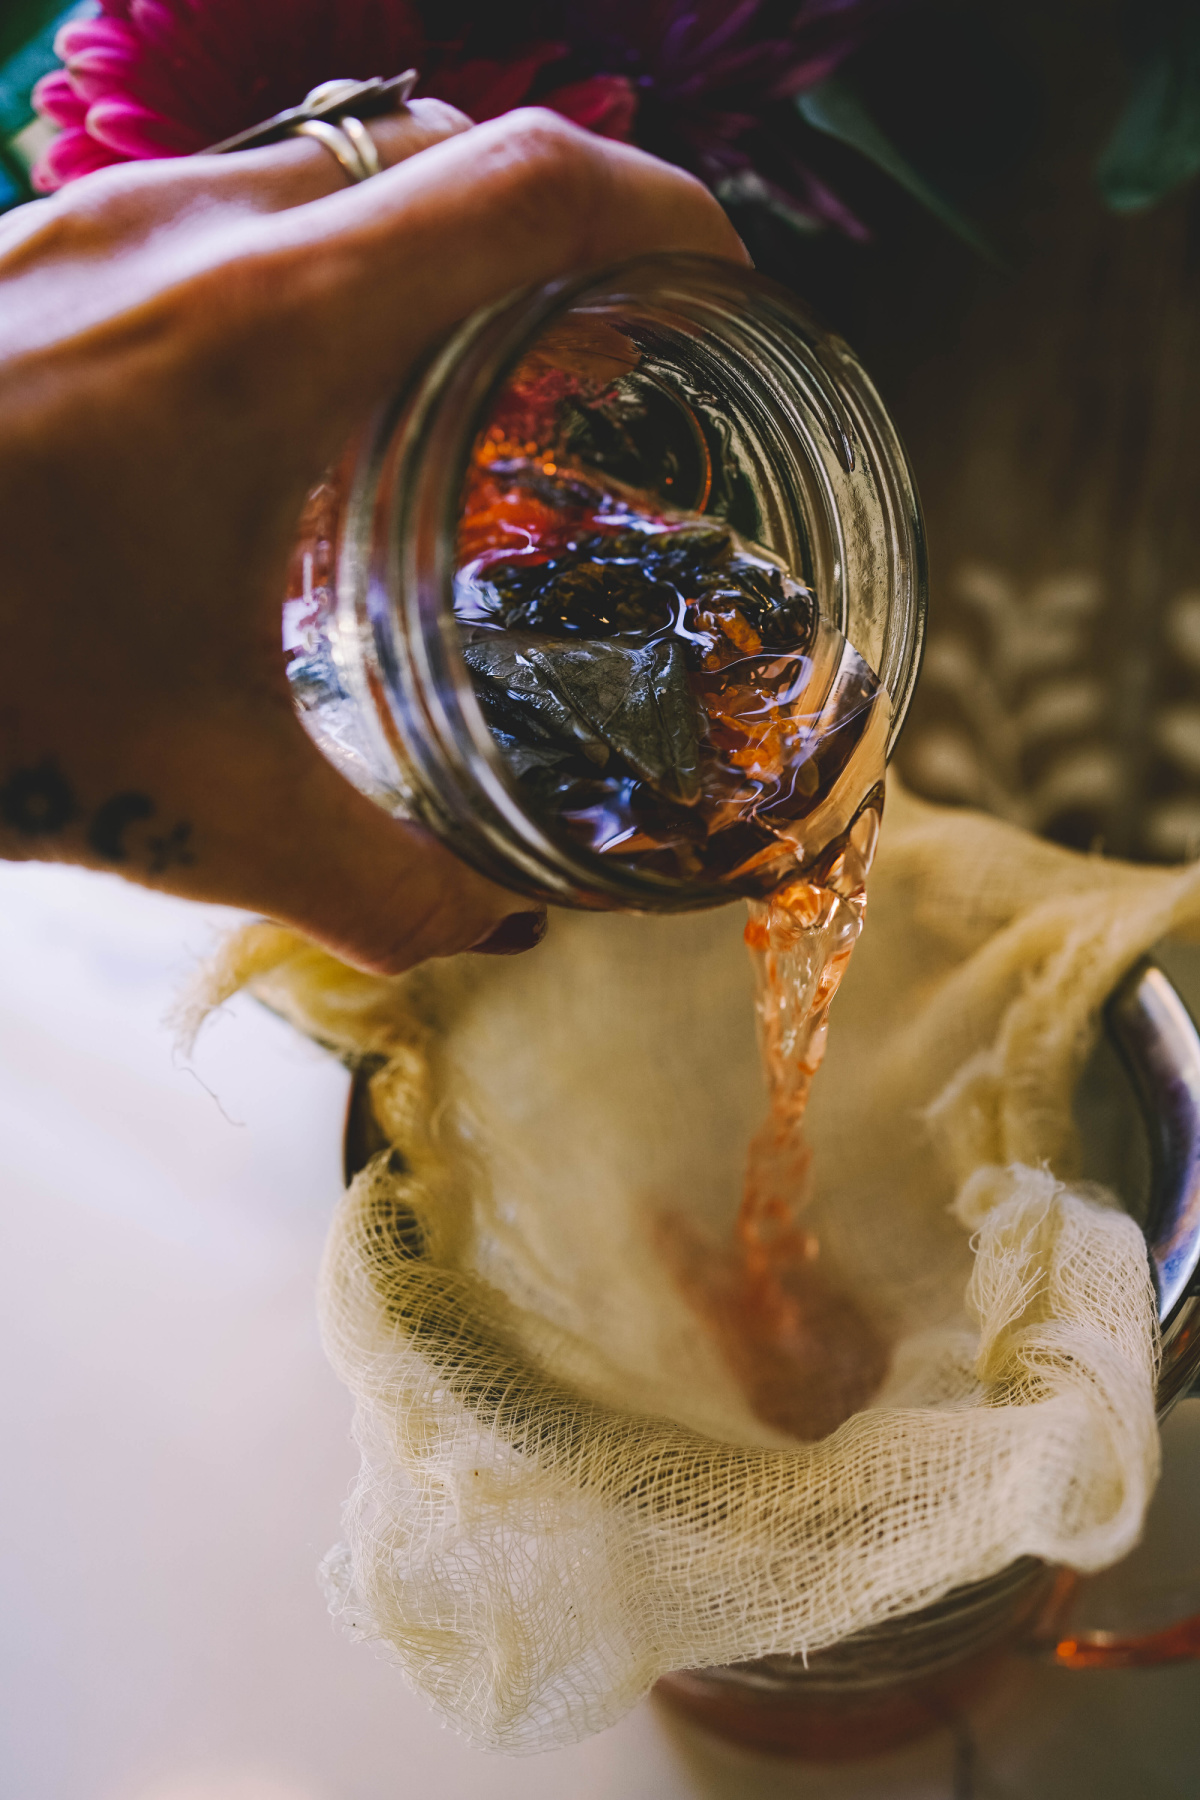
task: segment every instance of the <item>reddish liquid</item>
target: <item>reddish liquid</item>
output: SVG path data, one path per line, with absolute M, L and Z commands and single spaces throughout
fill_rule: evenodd
M 472 659 L 493 631 L 534 652 L 549 650 L 569 677 L 585 658 L 646 657 L 665 723 L 642 696 L 640 710 L 627 708 L 633 735 L 575 745 L 561 724 L 551 752 L 514 740 L 504 701 L 476 677 L 476 691 L 527 806 L 549 826 L 592 853 L 681 880 L 717 883 L 745 895 L 770 895 L 825 858 L 832 841 L 845 833 L 881 775 L 888 700 L 872 672 L 840 633 L 820 618 L 813 594 L 779 563 L 716 521 L 666 510 L 505 438 L 497 427 L 478 444 L 462 509 L 454 606 Z M 696 740 L 656 769 L 637 735 L 643 724 L 674 753 L 693 731 L 683 714 L 690 713 Z M 581 707 L 594 715 L 601 702 L 585 692 Z M 543 662 L 547 684 L 556 672 Z
M 769 1115 L 751 1145 L 733 1247 L 704 1238 L 681 1214 L 662 1219 L 659 1242 L 689 1300 L 710 1325 L 757 1416 L 803 1440 L 823 1437 L 869 1400 L 887 1371 L 888 1348 L 803 1224 L 809 1157 L 802 1130 L 809 1089 L 823 1055 L 829 1007 L 862 925 L 867 873 L 877 836 L 889 709 L 886 693 L 846 639 L 820 619 L 813 595 L 778 563 L 713 522 L 675 513 L 576 470 L 565 470 L 533 440 L 514 442 L 498 425 L 478 444 L 460 524 L 456 613 L 474 645 L 490 630 L 522 632 L 519 642 L 536 651 L 539 632 L 554 645 L 674 642 L 698 721 L 697 753 L 687 796 L 616 757 L 609 767 L 576 760 L 551 782 L 536 768 L 526 803 L 578 845 L 636 868 L 714 882 L 755 897 L 745 935 L 755 964 L 760 1035 L 770 1094 Z M 494 708 L 503 752 L 521 784 L 521 754 Z M 706 564 L 698 533 L 710 532 L 718 554 Z
M 823 1438 L 869 1402 L 887 1374 L 891 1349 L 877 1324 L 862 1310 L 849 1283 L 830 1267 L 817 1237 L 804 1223 L 811 1155 L 802 1129 L 809 1093 L 824 1053 L 830 1006 L 864 922 L 866 877 L 877 836 L 878 811 L 868 805 L 817 880 L 799 880 L 764 903 L 753 903 L 745 934 L 755 968 L 758 1023 L 769 1094 L 768 1115 L 751 1142 L 732 1248 L 699 1231 L 685 1215 L 671 1212 L 660 1221 L 659 1242 L 692 1306 L 707 1320 L 754 1413 L 772 1427 L 808 1442 Z

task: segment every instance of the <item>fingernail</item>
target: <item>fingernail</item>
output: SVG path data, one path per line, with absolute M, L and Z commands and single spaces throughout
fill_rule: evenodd
M 547 928 L 547 915 L 543 912 L 518 912 L 506 917 L 496 929 L 480 942 L 470 947 L 474 953 L 493 955 L 515 955 L 534 948 L 544 938 Z

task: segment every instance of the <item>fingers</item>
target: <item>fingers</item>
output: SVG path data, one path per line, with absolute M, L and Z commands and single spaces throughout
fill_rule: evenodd
M 429 957 L 448 956 L 475 947 L 497 955 L 534 947 L 545 929 L 545 910 L 538 902 L 495 885 L 469 868 L 420 826 L 396 820 L 349 785 L 309 740 L 288 709 L 215 733 L 190 736 L 188 764 L 170 766 L 144 820 L 134 820 L 124 834 L 122 874 L 188 897 L 248 908 L 302 931 L 346 962 L 371 973 L 396 974 Z M 174 841 L 186 852 L 166 865 L 147 861 L 146 850 Z
M 260 149 L 213 157 L 202 156 L 186 159 L 192 178 L 213 197 L 262 213 L 276 212 L 344 191 L 349 184 L 346 176 L 329 150 L 303 135 Z M 435 99 L 415 99 L 397 113 L 365 121 L 385 170 L 471 128 L 472 120 L 449 104 Z M 168 166 L 179 170 L 180 161 Z
M 392 821 L 327 764 L 294 717 L 280 669 L 277 607 L 302 492 L 373 402 L 404 378 L 416 358 L 473 310 L 519 288 L 651 251 L 683 250 L 743 261 L 744 251 L 718 204 L 696 180 L 625 146 L 587 136 L 550 113 L 524 112 L 476 128 L 428 103 L 412 117 L 373 127 L 393 168 L 353 188 L 321 145 L 300 141 L 258 152 L 109 171 L 27 211 L 38 219 L 7 253 L 6 333 L 25 358 L 26 447 L 13 460 L 10 507 L 23 482 L 69 506 L 90 552 L 83 588 L 61 532 L 41 535 L 22 630 L 34 638 L 61 616 L 47 600 L 59 557 L 65 617 L 86 600 L 98 649 L 62 720 L 62 743 L 86 745 L 93 788 L 71 830 L 103 829 L 78 854 L 175 892 L 257 909 L 299 928 L 357 966 L 385 973 L 478 944 L 496 951 L 526 943 L 538 926 L 505 923 L 541 910 L 474 874 L 420 829 Z M 61 685 L 61 655 L 46 647 L 43 665 Z M 142 791 L 148 766 L 161 774 L 162 792 Z M 105 695 L 104 717 L 87 722 L 95 693 Z M 79 650 L 88 631 L 73 627 L 66 640 Z
M 745 260 L 740 241 L 712 196 L 693 178 L 627 147 L 589 137 L 550 114 L 532 111 L 447 136 L 375 180 L 276 215 L 262 257 L 283 256 L 288 279 L 264 282 L 274 352 L 293 339 L 322 347 L 319 360 L 309 353 L 302 405 L 352 418 L 407 371 L 415 357 L 471 311 L 517 288 L 651 251 L 680 250 Z M 357 966 L 388 973 L 483 942 L 493 951 L 526 946 L 537 929 L 531 904 L 482 880 L 416 827 L 397 824 L 349 787 L 294 726 L 304 749 L 287 748 L 275 777 L 266 777 L 260 745 L 243 762 L 257 773 L 240 797 L 231 838 L 213 843 L 208 866 L 224 886 L 216 897 L 255 907 L 303 930 Z
M 292 789 L 287 852 L 255 868 L 255 906 L 298 927 L 354 966 L 378 973 L 395 974 L 429 957 L 446 956 L 495 939 L 515 932 L 510 948 L 532 947 L 544 928 L 544 910 L 537 903 L 499 887 L 472 871 L 422 828 L 394 820 L 356 791 L 306 743 L 286 784 Z
M 5 216 L 0 248 L 13 250 L 32 237 L 37 255 L 92 252 L 110 259 L 117 250 L 127 257 L 153 235 L 156 252 L 167 229 L 194 235 L 205 227 L 221 229 L 240 216 L 275 213 L 345 191 L 348 179 L 330 151 L 308 137 L 293 137 L 260 149 L 217 156 L 197 155 L 115 165 L 74 182 L 55 195 Z M 368 126 L 385 170 L 471 128 L 469 117 L 439 99 L 416 99 L 400 112 L 370 121 Z M 76 236 L 63 232 L 63 218 L 75 224 Z
M 230 867 L 241 885 L 245 866 L 251 891 L 239 902 L 295 926 L 353 966 L 373 973 L 396 974 L 428 958 L 452 955 L 476 947 L 500 955 L 534 947 L 545 931 L 545 910 L 537 902 L 498 887 L 470 869 L 421 827 L 393 819 L 360 795 L 315 754 L 304 781 L 297 785 L 295 811 L 290 815 L 291 854 L 278 854 L 266 864 L 256 846 L 256 862 Z
M 747 254 L 722 208 L 698 180 L 629 146 L 590 136 L 550 112 L 524 109 L 444 140 L 377 179 L 307 207 L 296 208 L 275 220 L 276 241 L 289 274 L 288 291 L 306 319 L 324 313 L 324 341 L 341 354 L 327 363 L 329 376 L 344 386 L 357 372 L 367 398 L 404 373 L 418 355 L 470 312 L 517 288 L 654 251 L 685 251 L 745 262 Z
M 64 310 L 81 330 L 139 300 L 188 268 L 217 270 L 218 292 L 200 301 L 219 334 L 234 329 L 224 301 L 238 287 L 227 264 L 245 245 L 256 246 L 262 233 L 259 218 L 329 197 L 333 202 L 347 190 L 347 177 L 329 151 L 310 138 L 292 138 L 263 149 L 218 156 L 191 156 L 117 165 L 84 178 L 51 197 L 14 211 L 12 230 L 0 229 L 0 281 L 22 278 L 19 291 L 6 290 L 2 304 L 7 352 L 28 347 L 60 332 Z M 472 127 L 469 118 L 440 100 L 419 99 L 403 111 L 369 123 L 386 170 Z M 275 308 L 279 296 L 273 292 L 266 303 Z

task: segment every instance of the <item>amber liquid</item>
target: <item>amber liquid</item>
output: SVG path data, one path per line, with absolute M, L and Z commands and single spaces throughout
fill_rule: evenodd
M 865 883 L 878 832 L 879 804 L 873 796 L 822 868 L 752 906 L 744 935 L 754 964 L 759 1035 L 768 1087 L 769 1109 L 749 1148 L 742 1198 L 734 1227 L 734 1250 L 699 1230 L 685 1215 L 670 1211 L 659 1221 L 658 1242 L 687 1298 L 711 1328 L 754 1413 L 766 1424 L 806 1442 L 825 1437 L 871 1400 L 887 1373 L 891 1350 L 879 1326 L 865 1313 L 847 1281 L 830 1266 L 817 1235 L 804 1224 L 811 1156 L 802 1127 L 810 1091 L 825 1050 L 830 1007 L 863 926 L 866 903 Z
M 636 869 L 758 896 L 773 894 L 825 858 L 832 841 L 846 832 L 881 773 L 889 703 L 874 674 L 839 632 L 820 617 L 814 595 L 779 562 L 713 519 L 675 513 L 490 434 L 477 445 L 460 526 L 455 609 L 474 668 L 490 634 L 540 657 L 546 681 L 563 694 L 553 747 L 521 738 L 520 696 L 476 678 L 481 705 L 529 810 L 579 847 Z M 637 705 L 611 710 L 619 676 L 649 671 Z M 594 718 L 607 707 L 617 729 L 592 735 L 579 713 Z M 591 658 L 616 668 L 595 672 L 592 687 L 576 686 L 592 645 Z M 574 709 L 581 740 L 573 744 L 565 712 Z
M 751 1144 L 733 1248 L 704 1238 L 681 1214 L 663 1217 L 658 1240 L 684 1292 L 715 1333 L 757 1416 L 802 1440 L 823 1437 L 869 1400 L 887 1371 L 888 1349 L 802 1221 L 810 1164 L 802 1123 L 812 1081 L 823 1055 L 830 1005 L 863 924 L 866 878 L 878 833 L 889 709 L 886 693 L 844 637 L 821 619 L 813 597 L 780 563 L 723 528 L 614 489 L 495 428 L 478 443 L 460 527 L 456 614 L 475 644 L 490 630 L 521 630 L 520 643 L 535 649 L 538 631 L 555 644 L 672 641 L 697 715 L 697 752 L 686 797 L 617 756 L 605 767 L 576 758 L 547 775 L 538 768 L 528 798 L 550 825 L 584 848 L 632 867 L 719 884 L 753 898 L 745 937 L 755 966 L 757 1014 L 770 1100 L 767 1118 Z M 496 738 L 521 782 L 520 748 L 502 728 Z

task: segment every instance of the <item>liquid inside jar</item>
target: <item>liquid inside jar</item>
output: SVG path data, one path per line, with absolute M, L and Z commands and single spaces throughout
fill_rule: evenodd
M 495 424 L 476 444 L 460 521 L 454 607 L 478 702 L 525 805 L 534 816 L 584 849 L 637 869 L 753 895 L 771 894 L 823 851 L 859 808 L 845 803 L 862 770 L 881 768 L 889 702 L 872 671 L 844 637 L 821 616 L 814 596 L 781 562 L 715 518 L 679 512 L 580 467 L 564 468 L 533 442 L 515 443 Z

